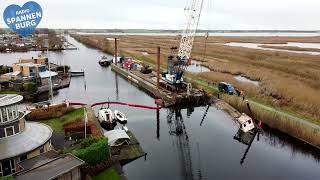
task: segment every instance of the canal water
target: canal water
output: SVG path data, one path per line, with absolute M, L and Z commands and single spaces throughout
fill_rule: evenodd
M 158 112 L 153 110 L 133 108 L 112 105 L 111 108 L 120 110 L 128 116 L 128 127 L 136 136 L 147 155 L 123 166 L 124 171 L 130 180 L 152 179 L 156 180 L 171 179 L 175 180 L 194 179 L 270 179 L 318 179 L 320 174 L 320 152 L 289 137 L 275 131 L 265 128 L 259 136 L 255 136 L 251 146 L 239 142 L 233 138 L 239 128 L 229 115 L 224 112 L 213 107 L 209 108 L 208 112 L 204 118 L 206 107 L 183 109 L 162 109 Z M 98 61 L 102 54 L 100 51 L 86 47 L 68 36 L 68 40 L 80 49 L 60 52 L 49 52 L 50 60 L 59 64 L 64 62 L 75 69 L 85 69 L 85 78 L 81 77 L 73 78 L 69 88 L 60 90 L 58 95 L 54 96 L 54 102 L 69 101 L 91 103 L 109 100 L 116 100 L 126 102 L 154 106 L 154 99 L 110 70 L 110 67 L 104 68 L 99 66 Z M 22 53 L 0 54 L 0 64 L 10 64 L 18 60 L 22 56 L 26 57 L 37 56 L 35 52 Z M 181 127 L 182 133 L 178 133 L 176 126 Z

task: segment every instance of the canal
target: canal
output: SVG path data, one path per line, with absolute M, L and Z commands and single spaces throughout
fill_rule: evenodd
M 318 179 L 320 174 L 320 152 L 315 149 L 278 132 L 265 128 L 261 134 L 255 136 L 250 148 L 246 144 L 238 142 L 234 137 L 238 130 L 237 125 L 228 114 L 211 106 L 201 125 L 200 124 L 205 113 L 206 107 L 173 110 L 161 109 L 157 115 L 157 111 L 112 105 L 111 109 L 118 109 L 128 115 L 128 127 L 136 136 L 147 154 L 146 158 L 143 157 L 123 166 L 128 179 L 132 180 L 151 179 L 155 180 L 172 179 L 176 180 L 193 179 L 197 180 L 204 179 L 289 179 Z M 113 100 L 154 106 L 154 99 L 110 70 L 110 67 L 106 68 L 100 67 L 98 63 L 99 58 L 103 55 L 100 51 L 86 47 L 68 36 L 68 40 L 80 49 L 60 52 L 49 52 L 49 59 L 58 64 L 66 63 L 74 69 L 84 69 L 86 74 L 85 78 L 81 77 L 73 78 L 69 88 L 60 90 L 54 98 L 54 102 L 60 102 L 65 100 L 79 102 L 91 103 L 100 101 Z M 6 64 L 10 65 L 21 57 L 37 56 L 39 52 L 0 54 L 0 64 Z M 176 134 L 176 126 L 182 126 L 183 134 Z

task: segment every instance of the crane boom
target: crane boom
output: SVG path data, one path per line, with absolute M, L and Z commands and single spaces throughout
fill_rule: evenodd
M 173 55 L 174 53 L 168 57 L 168 65 L 167 72 L 162 74 L 162 79 L 166 82 L 177 87 L 183 85 L 183 75 L 186 68 L 189 64 L 189 60 L 194 40 L 198 26 L 203 5 L 204 0 L 191 0 L 191 4 L 186 8 L 185 9 L 187 12 L 188 19 L 187 26 L 184 30 L 182 34 L 182 36 L 178 53 L 176 57 Z M 171 48 L 172 52 L 173 51 L 178 48 Z
M 191 52 L 193 46 L 194 38 L 196 34 L 196 30 L 197 30 L 200 18 L 204 0 L 192 0 L 191 3 L 190 7 L 186 8 L 186 9 L 188 13 L 188 21 L 186 29 L 184 29 L 181 40 L 178 55 L 181 59 L 187 60 L 190 58 Z

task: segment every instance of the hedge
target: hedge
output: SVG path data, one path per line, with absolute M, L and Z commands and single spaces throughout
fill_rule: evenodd
M 33 93 L 37 91 L 37 87 L 36 83 L 29 82 L 27 83 L 23 83 L 23 87 L 24 91 L 31 92 Z
M 96 140 L 89 140 L 81 145 L 88 146 L 82 149 L 76 150 L 73 153 L 74 155 L 83 160 L 88 164 L 92 166 L 93 166 L 103 161 L 104 161 L 110 157 L 109 149 L 107 140 L 106 138 L 102 138 L 95 142 L 94 141 Z M 90 145 L 89 146 L 87 145 L 91 142 L 94 142 Z

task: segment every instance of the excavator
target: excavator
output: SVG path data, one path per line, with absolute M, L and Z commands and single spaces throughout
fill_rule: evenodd
M 183 75 L 185 71 L 187 66 L 191 64 L 191 59 L 190 57 L 193 45 L 194 40 L 198 26 L 203 5 L 203 0 L 191 0 L 191 3 L 186 6 L 185 10 L 187 13 L 188 19 L 187 26 L 184 30 L 180 41 L 180 45 L 179 50 L 176 46 L 171 48 L 171 54 L 168 56 L 167 71 L 162 73 L 162 79 L 164 82 L 177 87 L 186 87 L 186 84 L 183 79 Z M 177 48 L 179 53 L 175 56 Z

